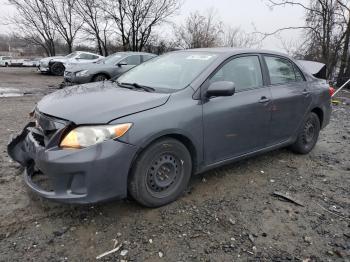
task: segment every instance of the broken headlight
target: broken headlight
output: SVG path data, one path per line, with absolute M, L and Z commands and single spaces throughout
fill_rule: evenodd
M 130 123 L 126 123 L 124 124 L 112 125 L 90 126 L 84 126 L 78 127 L 70 131 L 63 139 L 60 144 L 60 148 L 73 148 L 78 149 L 83 148 L 103 142 L 107 140 L 113 139 L 121 137 L 131 128 L 132 124 Z

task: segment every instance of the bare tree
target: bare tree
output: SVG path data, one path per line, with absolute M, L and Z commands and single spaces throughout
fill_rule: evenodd
M 9 19 L 11 23 L 15 25 L 22 37 L 32 44 L 41 46 L 45 50 L 46 54 L 50 56 L 54 56 L 56 51 L 55 48 L 55 42 L 57 39 L 56 28 L 52 21 L 50 16 L 47 11 L 46 2 L 39 0 L 9 0 L 9 3 L 13 5 L 17 10 L 18 13 Z
M 274 36 L 283 31 L 288 30 L 302 29 L 304 33 L 305 42 L 303 42 L 303 48 L 305 51 L 304 58 L 317 60 L 328 65 L 328 71 L 327 75 L 329 78 L 335 73 L 336 67 L 340 57 L 340 53 L 343 51 L 347 25 L 346 24 L 348 19 L 343 19 L 349 16 L 344 13 L 344 5 L 340 4 L 341 1 L 337 0 L 310 0 L 309 4 L 307 5 L 300 1 L 290 1 L 284 0 L 278 1 L 268 0 L 271 7 L 286 6 L 298 6 L 304 9 L 305 13 L 305 22 L 303 26 L 292 26 L 278 29 L 270 33 L 263 33 L 265 39 L 270 36 Z
M 163 23 L 168 21 L 167 19 L 179 9 L 180 5 L 179 0 L 113 0 L 111 1 L 107 0 L 104 5 L 104 9 L 114 21 L 117 28 L 116 32 L 121 39 L 124 50 L 141 51 L 145 48 L 152 35 L 154 28 Z
M 340 61 L 340 66 L 338 75 L 337 80 L 337 85 L 340 86 L 350 77 L 350 58 L 349 54 L 350 34 L 350 10 L 349 1 L 345 0 L 337 0 L 338 3 L 341 7 L 342 14 L 343 20 L 343 24 L 345 25 L 344 34 L 344 39 L 343 48 Z
M 84 23 L 82 29 L 87 35 L 89 40 L 96 41 L 97 48 L 99 54 L 106 56 L 108 55 L 108 40 L 111 34 L 110 27 L 110 20 L 102 7 L 103 2 L 100 0 L 76 0 L 76 4 L 75 4 L 74 8 Z
M 212 47 L 219 46 L 221 42 L 221 39 L 223 24 L 220 20 L 217 19 L 213 10 L 209 10 L 206 16 L 200 14 L 198 11 L 190 14 L 183 25 L 175 28 L 175 35 L 180 47 L 185 48 L 195 48 Z
M 73 52 L 73 47 L 74 41 L 77 36 L 77 34 L 82 27 L 83 23 L 82 19 L 76 13 L 73 7 L 76 5 L 77 0 L 62 0 L 58 1 L 54 0 L 46 0 L 45 3 L 46 3 L 45 7 L 48 14 L 54 26 L 57 31 L 61 36 L 65 42 L 69 53 Z
M 224 30 L 223 31 L 222 41 L 222 45 L 226 47 L 243 48 L 260 48 L 261 46 L 261 41 L 256 34 L 250 34 L 244 31 L 238 27 L 226 26 Z

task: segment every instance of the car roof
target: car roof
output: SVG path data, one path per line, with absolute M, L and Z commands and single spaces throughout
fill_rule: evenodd
M 115 54 L 129 54 L 133 55 L 131 54 L 146 55 L 151 55 L 156 56 L 155 54 L 144 52 L 128 51 L 120 51 L 122 52 L 117 52 L 112 54 L 112 55 Z
M 95 53 L 84 51 L 74 51 L 79 54 L 82 53 L 94 55 L 101 56 L 101 55 Z
M 210 52 L 219 54 L 234 55 L 238 54 L 257 53 L 262 53 L 267 54 L 278 55 L 286 57 L 290 57 L 288 55 L 280 52 L 268 50 L 260 49 L 240 48 L 219 47 L 215 48 L 199 48 L 193 49 L 179 50 L 175 52 Z

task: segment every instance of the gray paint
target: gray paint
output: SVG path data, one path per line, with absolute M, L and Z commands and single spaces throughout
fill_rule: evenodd
M 240 159 L 291 144 L 296 140 L 297 133 L 306 114 L 315 109 L 320 110 L 322 115 L 322 128 L 328 124 L 331 110 L 331 105 L 328 87 L 325 81 L 317 79 L 304 71 L 306 82 L 271 85 L 262 54 L 271 54 L 287 58 L 282 54 L 258 50 L 212 49 L 200 49 L 197 51 L 208 51 L 218 53 L 218 58 L 207 68 L 186 88 L 170 94 L 158 93 L 150 93 L 119 88 L 115 83 L 107 82 L 73 87 L 53 93 L 38 103 L 37 110 L 42 114 L 68 121 L 67 127 L 59 129 L 44 148 L 35 149 L 33 153 L 29 147 L 20 147 L 28 142 L 28 130 L 9 145 L 8 150 L 11 157 L 28 167 L 31 159 L 43 170 L 54 179 L 60 189 L 53 195 L 35 188 L 30 181 L 30 174 L 26 176 L 28 185 L 42 196 L 61 201 L 79 203 L 95 202 L 116 197 L 126 197 L 127 181 L 129 171 L 138 154 L 151 143 L 163 136 L 173 136 L 184 141 L 191 151 L 194 164 L 194 174 Z M 262 66 L 264 85 L 260 88 L 237 92 L 232 96 L 207 98 L 205 92 L 208 87 L 206 79 L 228 59 L 245 54 L 255 54 L 260 57 Z M 58 144 L 63 134 L 76 125 L 87 124 L 114 124 L 132 122 L 132 127 L 120 140 L 110 141 L 79 150 L 59 150 Z M 87 194 L 77 195 L 67 193 L 72 185 L 66 182 L 76 180 L 80 175 L 85 182 L 77 182 L 73 185 L 84 185 Z M 59 176 L 66 177 L 63 188 Z M 44 123 L 43 131 L 50 126 Z

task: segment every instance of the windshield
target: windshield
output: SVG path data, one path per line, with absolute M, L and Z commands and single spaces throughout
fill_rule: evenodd
M 69 54 L 65 57 L 67 58 L 71 58 L 75 56 L 76 54 L 77 56 L 77 52 L 74 52 Z
M 109 56 L 99 61 L 98 62 L 98 63 L 109 64 L 114 64 L 118 61 L 123 57 L 126 55 L 122 55 L 118 53 L 110 55 Z
M 217 55 L 213 53 L 203 52 L 172 52 L 150 60 L 136 67 L 118 78 L 118 83 L 126 83 L 135 84 L 156 88 L 177 90 L 182 89 L 189 85 L 202 71 L 216 59 Z

